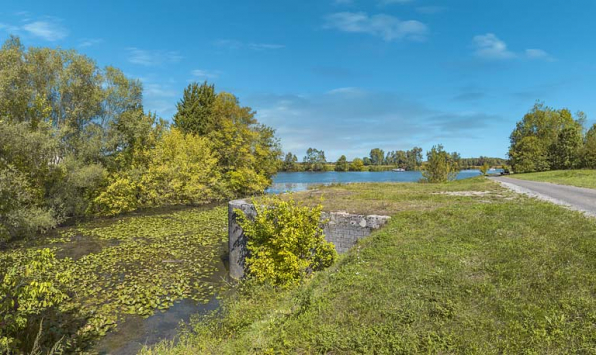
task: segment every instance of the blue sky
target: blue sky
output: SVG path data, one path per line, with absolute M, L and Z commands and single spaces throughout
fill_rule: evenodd
M 285 151 L 291 151 L 302 157 L 309 146 L 325 150 L 328 160 L 334 160 L 344 153 L 349 158 L 365 156 L 372 148 L 379 147 L 385 150 L 408 149 L 416 144 L 426 149 L 441 142 L 447 150 L 460 152 L 464 156 L 506 156 L 509 135 L 516 122 L 540 99 L 550 106 L 586 111 L 591 125 L 596 117 L 596 24 L 593 20 L 596 4 L 594 0 L 498 0 L 364 0 L 168 1 L 59 1 L 21 0 L 4 3 L 0 11 L 0 39 L 4 40 L 10 33 L 19 35 L 27 46 L 44 46 L 73 48 L 95 59 L 100 66 L 113 65 L 143 82 L 145 107 L 168 119 L 175 113 L 175 106 L 189 82 L 207 80 L 216 84 L 218 90 L 230 91 L 258 112 L 258 119 L 276 129 Z

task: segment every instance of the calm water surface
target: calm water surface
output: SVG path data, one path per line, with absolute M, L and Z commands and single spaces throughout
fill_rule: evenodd
M 337 172 L 331 171 L 329 172 L 280 172 L 274 177 L 272 186 L 266 191 L 269 193 L 276 193 L 307 190 L 310 185 L 341 183 L 368 182 L 416 182 L 422 178 L 422 174 L 418 171 L 396 172 L 389 171 L 379 172 Z M 458 174 L 457 179 L 462 179 L 474 177 L 480 175 L 479 170 L 463 170 Z M 497 173 L 501 170 L 491 171 L 491 173 Z

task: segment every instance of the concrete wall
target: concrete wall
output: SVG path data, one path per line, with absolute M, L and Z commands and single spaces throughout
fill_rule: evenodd
M 349 214 L 344 212 L 322 213 L 321 219 L 329 221 L 324 226 L 324 232 L 326 240 L 334 244 L 338 253 L 345 253 L 360 239 L 369 235 L 372 231 L 381 227 L 391 218 L 387 216 L 369 215 L 369 216 Z M 247 216 L 256 216 L 256 211 L 253 205 L 244 200 L 236 200 L 230 202 L 228 207 L 229 253 L 230 276 L 235 279 L 241 279 L 244 275 L 244 260 L 247 254 L 246 243 L 246 237 L 237 222 L 237 216 L 235 212 L 235 208 L 244 211 Z

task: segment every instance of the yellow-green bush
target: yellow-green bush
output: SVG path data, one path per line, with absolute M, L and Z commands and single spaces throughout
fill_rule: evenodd
M 23 343 L 24 331 L 31 319 L 42 314 L 46 310 L 61 303 L 69 297 L 59 286 L 70 280 L 70 275 L 57 270 L 59 263 L 50 249 L 42 249 L 37 251 L 21 253 L 18 258 L 12 257 L 0 257 L 0 269 L 4 271 L 0 275 L 0 353 L 20 352 L 24 348 L 30 348 L 31 344 Z
M 285 287 L 298 283 L 311 275 L 313 271 L 321 270 L 333 264 L 337 256 L 333 245 L 325 240 L 320 220 L 321 216 L 322 205 L 312 208 L 298 205 L 293 199 L 285 200 L 279 198 L 269 197 L 259 201 L 253 201 L 258 215 L 253 219 L 248 219 L 242 211 L 238 211 L 240 224 L 248 238 L 247 246 L 249 253 L 246 262 L 249 275 L 260 283 L 268 283 Z

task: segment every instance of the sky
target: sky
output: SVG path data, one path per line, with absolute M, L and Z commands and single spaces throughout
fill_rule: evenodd
M 4 41 L 10 34 L 18 35 L 26 46 L 42 46 L 74 49 L 91 57 L 101 66 L 111 65 L 120 68 L 130 77 L 140 79 L 144 86 L 144 107 L 165 119 L 171 119 L 185 87 L 193 81 L 214 83 L 217 90 L 234 93 L 243 105 L 253 107 L 259 121 L 275 128 L 285 152 L 291 151 L 301 158 L 309 147 L 324 150 L 330 162 L 345 154 L 349 159 L 366 156 L 373 147 L 391 151 L 420 146 L 426 150 L 436 144 L 443 144 L 446 150 L 459 152 L 464 157 L 490 156 L 506 157 L 510 134 L 516 123 L 539 101 L 553 107 L 586 112 L 590 125 L 596 122 L 596 21 L 596 0 L 296 0 L 92 1 L 2 0 L 0 11 L 0 40 Z

